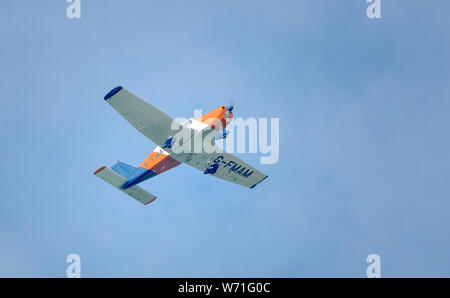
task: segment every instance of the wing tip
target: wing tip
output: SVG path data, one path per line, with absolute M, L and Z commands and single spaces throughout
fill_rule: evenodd
M 99 168 L 92 174 L 95 175 L 100 172 L 106 168 L 106 166 L 103 166 Z
M 118 86 L 114 88 L 109 92 L 105 95 L 104 100 L 107 100 L 116 94 L 121 90 L 124 88 L 122 86 Z
M 157 199 L 157 197 L 154 197 L 152 200 L 144 204 L 144 205 L 148 205 Z
M 252 189 L 256 187 L 256 186 L 267 178 L 268 178 L 268 175 L 266 175 L 262 180 L 250 187 Z

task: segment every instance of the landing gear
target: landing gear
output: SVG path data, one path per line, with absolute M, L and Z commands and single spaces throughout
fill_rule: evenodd
M 204 174 L 214 174 L 217 170 L 219 166 L 219 164 L 212 164 L 211 166 L 210 164 L 204 172 Z
M 222 130 L 222 131 L 216 138 L 216 140 L 225 139 L 229 133 L 230 132 L 226 130 Z
M 162 147 L 161 147 L 162 149 L 171 148 L 175 141 L 175 138 L 171 137 L 170 138 L 166 140 Z

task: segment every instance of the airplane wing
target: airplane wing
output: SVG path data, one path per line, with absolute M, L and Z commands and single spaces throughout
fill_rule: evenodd
M 153 142 L 160 146 L 162 146 L 166 140 L 178 131 L 171 129 L 174 119 L 169 116 L 152 105 L 146 102 L 123 88 L 124 87 L 119 86 L 110 91 L 104 98 L 105 100 L 131 124 L 139 131 Z
M 232 154 L 225 152 L 219 153 L 213 152 L 215 153 L 195 153 L 189 156 L 184 162 L 201 171 L 214 177 L 247 187 L 253 188 L 258 184 L 268 177 L 268 176 Z

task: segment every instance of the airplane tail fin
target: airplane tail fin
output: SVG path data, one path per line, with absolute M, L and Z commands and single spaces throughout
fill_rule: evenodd
M 154 201 L 157 197 L 138 186 L 134 185 L 128 188 L 124 189 L 122 187 L 126 182 L 127 184 L 128 178 L 124 175 L 130 175 L 130 177 L 134 174 L 133 169 L 138 170 L 134 167 L 120 162 L 113 166 L 113 171 L 105 166 L 101 167 L 93 173 L 93 174 L 116 188 L 132 197 L 141 203 L 146 205 Z
M 120 175 L 127 179 L 129 179 L 135 175 L 137 171 L 137 168 L 131 165 L 127 164 L 123 162 L 118 161 L 116 164 L 111 167 L 111 169 Z

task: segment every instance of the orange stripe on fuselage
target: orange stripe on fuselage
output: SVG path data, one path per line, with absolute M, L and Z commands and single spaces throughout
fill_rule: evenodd
M 151 170 L 157 174 L 160 174 L 179 165 L 180 163 L 168 155 L 161 153 L 157 152 L 153 152 L 141 163 L 140 167 L 142 167 Z
M 226 125 L 231 121 L 233 117 L 233 113 L 228 111 L 227 110 L 225 106 L 221 106 L 202 116 L 196 119 L 196 120 L 200 121 L 209 125 L 214 129 L 225 129 Z

